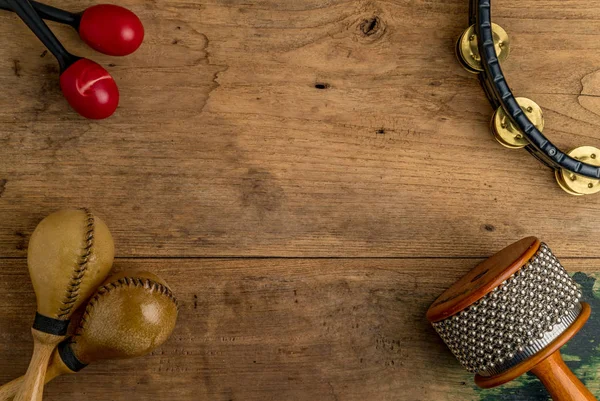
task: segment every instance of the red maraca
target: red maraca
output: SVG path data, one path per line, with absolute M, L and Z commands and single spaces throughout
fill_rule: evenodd
M 134 13 L 127 9 L 119 6 L 107 4 L 100 4 L 86 9 L 81 15 L 79 24 L 77 28 L 81 38 L 91 47 L 102 53 L 115 56 L 124 56 L 132 53 L 140 47 L 144 37 L 144 28 L 140 20 Z
M 60 86 L 65 97 L 73 109 L 83 116 L 90 119 L 103 119 L 112 115 L 118 106 L 119 98 L 119 93 L 117 85 L 111 75 L 100 65 L 88 59 L 81 58 L 69 66 L 60 76 Z
M 144 38 L 144 28 L 139 18 L 131 11 L 120 6 L 108 4 L 102 4 L 91 7 L 79 13 L 73 13 L 41 3 L 30 0 L 31 5 L 42 19 L 50 20 L 71 26 L 79 32 L 81 38 L 92 48 L 102 53 L 114 56 L 124 56 L 132 53 L 139 48 Z M 7 0 L 0 0 L 0 9 L 11 10 Z
M 5 0 L 9 7 L 17 13 L 20 17 L 52 53 L 59 62 L 61 72 L 60 79 L 60 85 L 65 97 L 73 109 L 86 118 L 95 119 L 101 119 L 106 118 L 113 114 L 119 103 L 119 92 L 113 77 L 102 67 L 93 61 L 75 56 L 67 51 L 40 17 L 30 3 L 26 0 Z

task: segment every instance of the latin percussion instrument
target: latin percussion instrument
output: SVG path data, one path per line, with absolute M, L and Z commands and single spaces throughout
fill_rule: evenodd
M 90 7 L 79 13 L 74 13 L 38 2 L 30 0 L 30 3 L 41 18 L 71 26 L 77 31 L 84 42 L 97 51 L 112 56 L 123 56 L 131 54 L 139 48 L 143 41 L 144 35 L 144 28 L 139 18 L 132 12 L 126 8 L 110 4 L 101 4 Z M 0 0 L 0 9 L 12 11 L 7 0 Z
M 68 52 L 48 27 L 28 0 L 4 0 L 6 5 L 15 12 L 26 24 L 46 47 L 56 58 L 60 67 L 60 87 L 66 99 L 72 108 L 84 117 L 91 119 L 103 119 L 112 115 L 118 106 L 119 100 L 119 91 L 113 78 L 105 69 L 98 64 L 88 59 L 76 56 Z
M 529 371 L 539 378 L 555 401 L 585 401 L 596 400 L 589 390 L 575 377 L 562 360 L 559 349 L 580 330 L 591 314 L 589 304 L 580 301 L 582 295 L 579 288 L 547 246 L 534 237 L 527 237 L 509 246 L 478 265 L 436 299 L 427 312 L 427 318 L 458 360 L 466 369 L 475 374 L 475 382 L 479 387 L 488 388 L 506 383 Z
M 522 97 L 515 98 L 500 65 L 508 58 L 510 51 L 510 38 L 503 28 L 491 21 L 491 0 L 470 0 L 469 26 L 459 38 L 456 45 L 456 53 L 461 64 L 467 71 L 478 74 L 481 85 L 495 112 L 492 118 L 491 131 L 495 139 L 503 146 L 510 149 L 525 149 L 541 162 L 554 170 L 557 183 L 567 193 L 578 196 L 600 192 L 600 149 L 590 146 L 576 147 L 565 152 L 561 150 L 542 134 L 544 123 L 542 109 L 532 100 Z
M 167 284 L 160 278 L 152 273 L 141 271 L 124 271 L 109 278 L 94 294 L 87 305 L 74 335 L 60 344 L 53 354 L 45 378 L 46 383 L 61 375 L 76 373 L 92 362 L 109 359 L 120 359 L 131 358 L 148 354 L 161 345 L 168 339 L 175 327 L 178 312 L 177 301 Z M 24 378 L 18 378 L 0 388 L 0 401 L 10 401 L 22 384 Z
M 30 276 L 37 297 L 37 311 L 32 330 L 34 341 L 33 355 L 20 392 L 15 396 L 15 401 L 27 401 L 40 400 L 42 395 L 44 379 L 48 362 L 55 348 L 65 338 L 72 313 L 81 306 L 105 279 L 111 269 L 114 256 L 114 244 L 109 230 L 104 223 L 87 209 L 81 210 L 63 210 L 52 214 L 40 222 L 30 238 L 27 259 Z

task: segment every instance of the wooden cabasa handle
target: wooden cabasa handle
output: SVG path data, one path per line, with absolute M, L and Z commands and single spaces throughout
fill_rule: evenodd
M 595 397 L 564 363 L 559 350 L 557 350 L 533 368 L 530 372 L 534 374 L 544 385 L 552 397 L 553 401 L 598 401 Z

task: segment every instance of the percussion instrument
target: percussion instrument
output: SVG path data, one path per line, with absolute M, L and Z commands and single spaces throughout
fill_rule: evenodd
M 491 21 L 491 0 L 470 0 L 469 26 L 459 38 L 456 45 L 456 53 L 461 64 L 467 71 L 478 74 L 481 85 L 492 107 L 496 110 L 492 118 L 491 129 L 493 135 L 500 144 L 509 149 L 525 149 L 541 162 L 554 170 L 557 184 L 569 194 L 578 196 L 600 192 L 600 149 L 590 146 L 579 147 L 563 152 L 542 134 L 544 126 L 542 109 L 533 101 L 523 97 L 515 98 L 500 65 L 508 58 L 510 51 L 510 38 L 503 28 Z
M 65 338 L 69 324 L 69 320 L 74 311 L 87 300 L 87 299 L 105 279 L 111 269 L 114 257 L 114 244 L 109 230 L 104 223 L 87 209 L 81 210 L 63 210 L 52 214 L 40 222 L 30 238 L 27 260 L 30 276 L 37 298 L 37 311 L 32 330 L 34 341 L 33 355 L 20 391 L 14 399 L 18 401 L 29 401 L 41 399 L 45 374 L 48 363 L 54 349 Z
M 547 246 L 534 237 L 527 237 L 509 246 L 478 265 L 437 298 L 427 312 L 427 318 L 461 364 L 469 371 L 476 374 L 475 381 L 479 387 L 488 388 L 506 383 L 529 371 L 539 378 L 555 401 L 585 401 L 596 400 L 589 390 L 575 377 L 562 360 L 559 349 L 580 330 L 591 314 L 589 305 L 580 301 L 582 295 L 579 288 Z
M 113 78 L 105 69 L 98 64 L 88 59 L 78 57 L 68 52 L 40 17 L 30 3 L 26 0 L 5 0 L 6 4 L 22 19 L 47 48 L 56 58 L 60 67 L 60 87 L 70 106 L 82 116 L 91 119 L 102 119 L 111 116 L 119 105 L 119 91 Z
M 61 375 L 76 373 L 92 362 L 108 359 L 120 359 L 131 358 L 148 354 L 161 345 L 168 339 L 175 327 L 178 311 L 176 298 L 166 283 L 160 278 L 152 273 L 141 271 L 124 271 L 108 279 L 90 299 L 74 336 L 62 342 L 54 352 L 45 377 L 46 383 Z M 0 388 L 0 401 L 10 401 L 21 386 L 24 378 L 18 378 Z
M 110 4 L 101 4 L 90 7 L 79 13 L 74 13 L 31 0 L 30 3 L 41 18 L 68 25 L 77 30 L 82 40 L 92 48 L 102 53 L 113 56 L 123 56 L 131 54 L 139 48 L 144 38 L 144 28 L 139 18 L 132 12 L 126 8 Z M 6 0 L 0 0 L 0 9 L 12 11 Z

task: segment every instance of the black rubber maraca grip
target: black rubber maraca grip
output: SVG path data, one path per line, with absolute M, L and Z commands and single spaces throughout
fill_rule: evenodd
M 58 336 L 63 336 L 67 334 L 68 328 L 71 320 L 60 320 L 48 317 L 40 314 L 36 312 L 36 314 L 32 328 L 41 332 Z
M 87 366 L 76 357 L 71 346 L 72 340 L 68 339 L 59 344 L 58 349 L 59 354 L 63 362 L 67 368 L 74 372 L 78 372 Z

